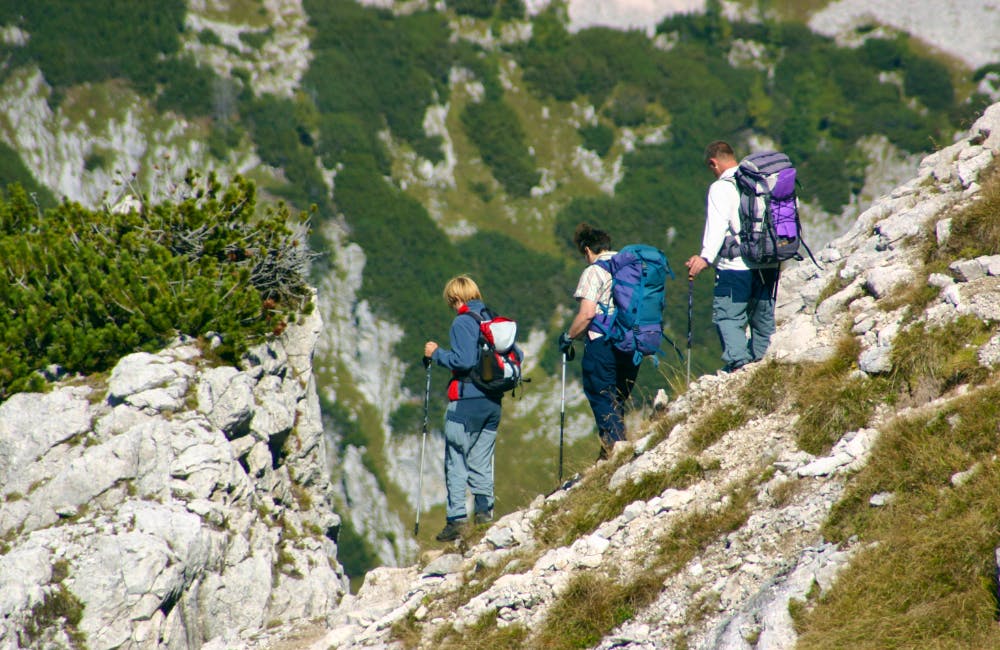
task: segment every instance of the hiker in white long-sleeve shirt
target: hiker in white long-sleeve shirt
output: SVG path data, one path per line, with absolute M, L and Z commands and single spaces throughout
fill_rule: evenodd
M 717 180 L 709 187 L 706 210 L 706 220 L 701 252 L 686 261 L 690 279 L 694 279 L 703 269 L 714 266 L 716 270 L 713 304 L 713 322 L 717 328 L 723 350 L 724 371 L 730 372 L 764 356 L 775 328 L 774 315 L 775 296 L 778 277 L 777 265 L 762 266 L 750 265 L 741 257 L 730 259 L 720 254 L 727 237 L 738 240 L 740 228 L 739 210 L 740 198 L 735 179 L 738 163 L 732 147 L 724 141 L 715 141 L 708 145 L 704 161 Z M 746 331 L 748 324 L 750 328 L 749 340 Z

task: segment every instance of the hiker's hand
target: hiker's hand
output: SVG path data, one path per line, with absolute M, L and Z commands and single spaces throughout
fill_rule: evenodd
M 692 280 L 702 271 L 710 265 L 708 263 L 704 258 L 699 255 L 694 255 L 685 262 L 685 266 L 689 269 L 688 278 Z
M 560 335 L 558 343 L 559 350 L 565 357 L 567 361 L 572 361 L 575 357 L 575 350 L 573 347 L 573 339 L 569 337 L 568 332 L 565 332 Z
M 437 343 L 433 341 L 426 341 L 424 348 L 424 357 L 428 358 L 432 357 L 435 350 L 439 347 Z

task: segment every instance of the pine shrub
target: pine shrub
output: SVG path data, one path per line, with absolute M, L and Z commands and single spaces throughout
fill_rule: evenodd
M 255 187 L 239 176 L 224 189 L 213 175 L 205 179 L 189 173 L 179 199 L 121 214 L 106 210 L 92 210 L 70 201 L 42 213 L 21 186 L 12 184 L 0 198 L 0 257 L 5 278 L 0 285 L 0 299 L 6 308 L 0 312 L 0 399 L 23 390 L 40 388 L 38 371 L 54 364 L 71 373 L 87 374 L 111 367 L 122 356 L 136 350 L 156 350 L 180 334 L 197 337 L 216 332 L 221 338 L 220 356 L 234 362 L 247 346 L 283 329 L 288 320 L 308 304 L 309 290 L 305 277 L 310 256 L 305 240 L 305 223 L 291 224 L 289 212 L 282 206 L 257 214 Z

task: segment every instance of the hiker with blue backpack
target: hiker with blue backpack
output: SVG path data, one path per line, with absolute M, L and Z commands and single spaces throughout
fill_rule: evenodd
M 795 170 L 786 156 L 778 152 L 763 152 L 751 154 L 738 163 L 731 145 L 723 141 L 714 141 L 706 148 L 705 163 L 716 178 L 708 190 L 705 226 L 701 253 L 686 260 L 690 281 L 709 266 L 715 266 L 716 274 L 713 295 L 713 318 L 722 346 L 723 372 L 731 372 L 763 358 L 775 329 L 774 313 L 780 262 L 790 259 L 803 259 L 797 254 L 802 241 L 795 192 Z
M 611 239 L 607 232 L 581 222 L 574 233 L 574 243 L 587 264 L 579 279 L 574 295 L 578 302 L 578 310 L 569 328 L 559 339 L 559 348 L 564 357 L 572 358 L 574 339 L 584 338 L 582 365 L 583 387 L 595 417 L 601 444 L 599 459 L 607 458 L 616 443 L 625 440 L 624 408 L 633 388 L 643 357 L 657 354 L 662 338 L 662 314 L 664 302 L 664 282 L 667 274 L 673 275 L 662 252 L 650 246 L 630 245 L 619 251 L 611 250 Z
M 504 392 L 516 388 L 521 380 L 520 371 L 523 354 L 514 342 L 516 322 L 493 314 L 484 303 L 478 286 L 469 276 L 461 275 L 448 280 L 443 292 L 446 302 L 456 313 L 449 331 L 450 349 L 441 348 L 435 341 L 426 341 L 424 348 L 424 358 L 452 371 L 447 391 L 449 403 L 446 409 L 444 431 L 445 443 L 446 525 L 435 539 L 445 542 L 458 539 L 468 522 L 466 488 L 473 494 L 475 524 L 492 522 L 494 503 L 493 453 L 501 415 L 501 403 Z

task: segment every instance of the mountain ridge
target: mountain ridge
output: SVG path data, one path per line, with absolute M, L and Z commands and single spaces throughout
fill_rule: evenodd
M 775 145 L 784 111 L 768 110 L 766 101 L 792 101 L 763 82 L 781 71 L 783 29 L 840 61 L 856 62 L 857 50 L 841 51 L 797 26 L 769 27 L 727 19 L 675 19 L 654 36 L 570 27 L 564 4 L 524 2 L 527 13 L 515 20 L 474 17 L 482 3 L 379 2 L 382 12 L 358 9 L 352 2 L 247 1 L 230 5 L 214 2 L 169 3 L 170 13 L 185 18 L 161 56 L 121 66 L 136 77 L 101 74 L 72 84 L 50 58 L 30 59 L 31 46 L 61 41 L 43 36 L 45 27 L 4 13 L 3 139 L 46 186 L 75 200 L 113 205 L 126 191 L 157 199 L 191 166 L 246 172 L 267 199 L 283 199 L 304 211 L 317 204 L 314 243 L 327 254 L 316 263 L 316 285 L 335 293 L 320 300 L 325 321 L 340 340 L 320 345 L 318 370 L 326 430 L 347 470 L 337 477 L 339 509 L 353 523 L 354 541 L 346 525 L 341 546 L 358 545 L 369 560 L 349 569 L 356 582 L 370 565 L 407 563 L 428 540 L 408 535 L 413 514 L 422 376 L 415 342 L 445 328 L 449 317 L 436 288 L 453 272 L 471 271 L 494 283 L 490 265 L 474 265 L 502 248 L 517 269 L 536 270 L 545 282 L 485 288 L 495 301 L 538 295 L 538 301 L 516 305 L 537 358 L 532 392 L 507 412 L 505 444 L 516 438 L 537 486 L 501 486 L 500 511 L 519 505 L 552 480 L 558 440 L 554 333 L 566 315 L 576 259 L 568 252 L 566 232 L 581 218 L 613 223 L 624 240 L 641 238 L 668 248 L 675 262 L 693 249 L 701 223 L 700 147 L 727 128 L 742 146 Z M 924 148 L 929 125 L 918 121 L 930 112 L 897 66 L 902 59 L 921 62 L 921 46 L 910 47 L 895 32 L 879 30 L 873 55 L 838 70 L 866 69 L 873 60 L 891 68 L 847 97 L 891 97 L 893 110 L 833 111 L 832 127 L 800 129 L 803 153 L 845 147 L 824 161 L 834 173 L 849 164 L 853 180 L 837 188 L 848 197 L 841 217 L 848 221 L 882 190 L 873 168 L 913 165 L 915 157 L 893 142 Z M 505 119 L 515 114 L 527 135 L 512 153 L 467 131 L 462 116 L 478 101 Z M 570 369 L 567 458 L 574 469 L 586 466 L 594 454 L 588 410 L 572 365 Z M 694 369 L 703 372 L 717 362 L 704 284 L 695 299 Z M 481 148 L 493 145 L 539 178 L 523 198 L 509 191 Z M 849 130 L 875 113 L 907 127 L 871 146 L 832 136 L 832 128 Z M 442 474 L 435 460 L 424 468 L 430 518 L 441 515 Z M 672 291 L 668 322 L 674 339 L 684 326 L 683 289 Z M 645 409 L 656 386 L 668 386 L 670 377 L 644 368 Z M 762 85 L 728 101 L 722 96 L 759 73 Z M 803 210 L 825 223 L 836 222 L 817 198 Z M 408 285 L 395 271 L 401 258 L 421 281 Z M 89 62 L 87 44 L 73 40 L 79 62 Z M 825 233 L 813 228 L 818 243 L 842 230 L 834 224 Z M 546 86 L 543 71 L 552 69 L 563 83 Z M 434 394 L 431 424 L 436 430 L 441 402 Z M 325 273 L 346 273 L 351 282 L 326 281 Z M 431 430 L 432 456 L 437 457 L 441 438 Z M 810 113 L 816 106 L 804 101 L 792 114 Z M 788 87 L 797 87 L 794 67 L 786 72 Z M 699 85 L 719 75 L 731 84 Z M 705 48 L 706 39 L 719 37 L 724 46 Z M 951 139 L 951 121 L 938 139 Z M 386 248 L 402 239 L 410 249 Z M 792 59 L 808 60 L 806 47 Z

